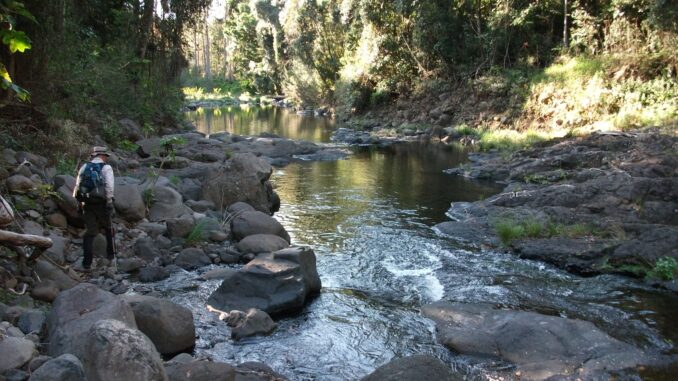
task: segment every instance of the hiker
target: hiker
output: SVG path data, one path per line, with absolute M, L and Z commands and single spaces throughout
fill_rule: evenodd
M 78 202 L 78 210 L 83 216 L 86 228 L 83 244 L 84 257 L 82 263 L 82 268 L 87 271 L 91 269 L 93 257 L 93 242 L 100 229 L 104 229 L 107 243 L 107 259 L 112 262 L 115 258 L 114 234 L 111 221 L 114 211 L 114 175 L 112 167 L 106 164 L 110 156 L 107 147 L 94 146 L 90 157 L 90 161 L 81 167 L 78 174 L 73 195 Z

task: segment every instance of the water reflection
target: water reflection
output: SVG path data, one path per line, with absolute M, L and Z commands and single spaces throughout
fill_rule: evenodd
M 672 325 L 676 312 L 676 297 L 624 278 L 614 276 L 581 278 L 544 264 L 523 260 L 502 252 L 470 250 L 434 233 L 430 226 L 446 219 L 445 213 L 452 201 L 476 201 L 497 192 L 497 187 L 442 174 L 442 170 L 458 165 L 466 159 L 463 151 L 436 144 L 397 144 L 384 149 L 359 148 L 350 159 L 331 162 L 295 163 L 276 171 L 272 180 L 282 201 L 281 211 L 276 215 L 291 235 L 293 243 L 310 245 L 316 251 L 318 270 L 324 286 L 322 292 L 300 315 L 280 320 L 278 328 L 272 335 L 235 342 L 228 339 L 229 329 L 204 309 L 206 297 L 219 285 L 216 281 L 196 282 L 194 275 L 179 273 L 155 286 L 175 301 L 191 308 L 198 323 L 197 354 L 229 362 L 262 361 L 294 380 L 336 380 L 359 379 L 394 357 L 418 353 L 432 353 L 472 380 L 511 379 L 512 369 L 501 362 L 457 356 L 436 343 L 432 324 L 417 312 L 422 304 L 441 299 L 454 301 L 491 303 L 517 309 L 535 311 L 590 321 L 617 338 L 651 350 L 669 351 L 674 346 L 665 340 L 677 340 Z M 203 132 L 216 132 L 218 119 L 222 129 L 237 134 L 251 135 L 267 132 L 315 141 L 328 141 L 331 122 L 323 119 L 301 117 L 279 109 L 215 110 L 208 118 L 203 110 Z M 197 283 L 197 290 L 186 289 L 185 283 Z
M 297 115 L 291 110 L 274 107 L 227 106 L 219 108 L 199 108 L 198 110 L 185 113 L 185 117 L 195 125 L 197 130 L 208 135 L 220 132 L 226 132 L 239 135 L 258 135 L 265 132 L 274 134 L 293 139 L 304 140 L 316 142 L 329 142 L 334 123 L 331 119 Z

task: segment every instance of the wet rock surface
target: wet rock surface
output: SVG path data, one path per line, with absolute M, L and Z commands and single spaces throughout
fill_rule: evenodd
M 502 221 L 517 225 L 535 223 L 543 228 L 535 234 L 526 233 L 503 244 L 521 257 L 543 261 L 582 275 L 609 273 L 640 276 L 650 273 L 656 262 L 663 258 L 678 259 L 678 157 L 675 153 L 678 138 L 650 132 L 632 133 L 595 133 L 586 137 L 562 140 L 551 145 L 517 152 L 507 158 L 496 155 L 475 154 L 470 165 L 448 170 L 450 174 L 507 183 L 503 193 L 475 203 L 454 203 L 447 215 L 455 221 L 435 225 L 437 230 L 449 236 L 482 245 L 499 246 L 498 226 Z
M 440 302 L 423 306 L 422 313 L 436 322 L 437 340 L 452 351 L 464 354 L 495 357 L 515 364 L 523 380 L 544 380 L 559 376 L 576 375 L 582 379 L 589 379 L 591 375 L 636 367 L 642 364 L 654 363 L 655 359 L 641 350 L 613 338 L 596 328 L 592 323 L 579 320 L 544 315 L 530 312 L 496 309 L 489 305 Z

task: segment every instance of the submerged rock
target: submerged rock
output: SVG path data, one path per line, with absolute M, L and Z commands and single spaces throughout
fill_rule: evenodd
M 377 369 L 369 375 L 361 379 L 361 381 L 399 381 L 420 380 L 435 381 L 433 380 L 460 381 L 464 379 L 462 376 L 454 372 L 440 360 L 430 355 L 416 355 L 412 356 L 395 359 Z
M 583 379 L 595 372 L 603 371 L 607 372 L 635 367 L 651 361 L 649 357 L 639 349 L 615 339 L 598 329 L 590 322 L 545 315 L 529 312 L 496 309 L 489 305 L 439 302 L 423 306 L 422 313 L 436 322 L 437 342 L 458 353 L 473 355 L 490 356 L 515 364 L 525 380 L 544 380 L 561 375 L 578 375 Z

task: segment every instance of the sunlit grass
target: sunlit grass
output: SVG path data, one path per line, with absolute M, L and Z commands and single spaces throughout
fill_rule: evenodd
M 600 130 L 627 130 L 661 125 L 665 129 L 674 130 L 678 120 L 678 83 L 668 69 L 663 69 L 667 61 L 661 56 L 625 56 L 562 58 L 556 63 L 531 77 L 529 94 L 523 107 L 524 116 L 520 122 L 542 129 L 553 128 L 556 121 L 561 125 L 583 129 L 590 132 Z

